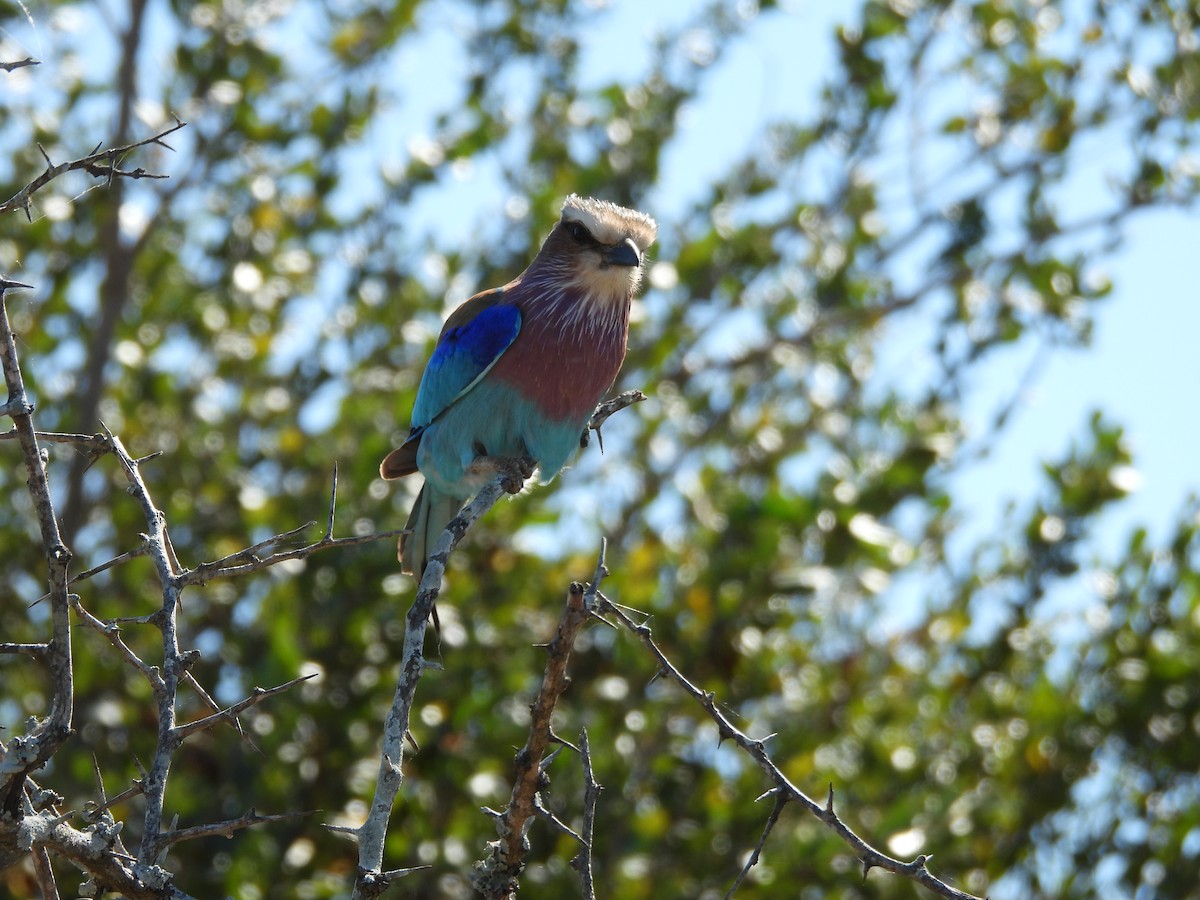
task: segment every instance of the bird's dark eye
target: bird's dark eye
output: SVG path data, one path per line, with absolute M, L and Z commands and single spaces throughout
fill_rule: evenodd
M 567 230 L 574 240 L 581 243 L 591 240 L 591 236 L 587 228 L 580 223 L 576 222 L 571 222 L 567 224 Z

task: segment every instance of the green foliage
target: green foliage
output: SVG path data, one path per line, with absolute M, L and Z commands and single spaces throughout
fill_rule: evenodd
M 189 122 L 170 152 L 157 147 L 133 161 L 172 178 L 101 185 L 66 176 L 35 195 L 32 224 L 16 213 L 0 222 L 0 268 L 39 289 L 9 302 L 41 430 L 87 431 L 104 422 L 138 455 L 165 451 L 144 469 L 181 561 L 190 567 L 323 515 L 336 460 L 341 534 L 398 527 L 416 488 L 378 480 L 377 462 L 404 432 L 415 388 L 446 307 L 521 270 L 570 191 L 643 207 L 663 222 L 620 387 L 642 387 L 652 400 L 618 416 L 559 482 L 498 506 L 453 560 L 441 611 L 443 667 L 421 681 L 406 779 L 386 851 L 389 866 L 433 865 L 396 888 L 394 897 L 460 896 L 493 828 L 478 806 L 502 807 L 532 698 L 567 583 L 590 575 L 601 532 L 610 538 L 611 596 L 646 612 L 675 664 L 738 716 L 795 783 L 819 796 L 832 781 L 848 822 L 880 847 L 935 854 L 936 873 L 989 896 L 1194 896 L 1200 825 L 1194 748 L 1200 727 L 1200 507 L 1187 500 L 1161 547 L 1138 532 L 1118 559 L 1097 559 L 1089 541 L 1102 514 L 1127 491 L 1130 460 L 1118 427 L 1098 413 L 1033 494 L 1017 493 L 1003 531 L 963 548 L 953 478 L 972 462 L 961 421 L 982 365 L 1007 345 L 1040 343 L 1050 351 L 1086 343 L 1094 307 L 1111 289 L 1096 271 L 1134 211 L 1195 203 L 1199 68 L 1196 11 L 1185 3 L 868 2 L 832 36 L 838 52 L 815 117 L 774 122 L 746 157 L 671 218 L 650 207 L 689 107 L 711 91 L 726 52 L 789 14 L 768 4 L 716 3 L 656 37 L 646 66 L 611 84 L 588 81 L 581 45 L 608 14 L 590 4 L 528 0 L 483 3 L 173 3 L 153 8 L 124 57 L 94 9 L 53 6 L 40 26 L 42 66 L 2 76 L 10 87 L 0 194 L 8 198 L 43 167 L 36 141 L 57 161 L 150 132 L 172 112 Z M 168 858 L 182 888 L 198 896 L 313 898 L 341 896 L 357 862 L 354 846 L 319 823 L 357 823 L 371 794 L 411 584 L 399 575 L 391 546 L 365 545 L 185 595 L 182 640 L 204 652 L 194 674 L 222 703 L 309 672 L 318 677 L 247 715 L 248 741 L 228 729 L 189 740 L 172 775 L 166 809 L 183 827 L 257 811 L 321 810 L 224 840 L 180 844 Z M 569 738 L 588 727 L 601 783 L 594 868 L 604 897 L 722 896 L 770 812 L 752 799 L 769 787 L 626 635 L 593 626 L 580 641 L 556 731 Z M 145 684 L 94 632 L 76 629 L 77 732 L 47 778 L 73 809 L 92 796 L 92 754 L 116 794 L 152 754 L 153 708 Z M 821 825 L 788 808 L 740 896 L 913 896 L 911 884 L 874 872 L 863 886 L 857 860 Z M 112 464 L 51 447 L 50 474 L 79 571 L 135 547 L 146 526 Z M 17 453 L 1 443 L 4 640 L 44 638 L 43 566 Z M 149 562 L 137 558 L 77 586 L 85 608 L 104 618 L 149 614 L 158 599 Z M 574 896 L 574 846 L 537 823 L 523 896 Z M 47 683 L 29 660 L 3 657 L 0 721 L 9 728 L 45 710 Z M 893 384 L 877 364 L 904 331 L 924 334 L 931 367 Z M 569 822 L 581 814 L 582 774 L 567 754 L 550 769 L 556 811 Z M 1112 180 L 1088 186 L 1097 203 L 1079 214 L 1070 199 L 1097 145 L 1117 146 Z M 30 874 L 15 868 L 0 875 L 0 895 L 29 896 Z M 141 810 L 136 799 L 114 810 L 136 846 Z M 153 662 L 153 633 L 127 627 L 129 643 Z M 496 192 L 465 190 L 458 179 L 485 171 Z M 132 66 L 137 96 L 120 93 L 120 61 Z M 180 719 L 205 712 L 187 693 Z

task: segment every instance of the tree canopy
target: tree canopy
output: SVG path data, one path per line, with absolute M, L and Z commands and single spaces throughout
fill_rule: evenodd
M 1049 355 L 1084 346 L 1111 285 L 1102 274 L 1133 216 L 1194 207 L 1200 185 L 1200 13 L 1174 0 L 867 0 L 828 37 L 837 51 L 821 91 L 757 135 L 752 151 L 668 215 L 647 206 L 723 58 L 794 13 L 771 2 L 698 3 L 656 33 L 627 36 L 646 63 L 598 84 L 583 59 L 587 37 L 613 10 L 569 0 L 113 3 L 10 7 L 0 62 L 39 61 L 0 73 L 7 113 L 0 127 L 0 271 L 35 288 L 6 298 L 39 431 L 117 435 L 140 469 L 188 569 L 316 519 L 297 544 L 321 538 L 336 463 L 338 534 L 364 535 L 401 527 L 417 485 L 380 481 L 378 462 L 406 431 L 415 387 L 446 312 L 476 290 L 503 283 L 524 268 L 572 191 L 647 210 L 661 223 L 618 389 L 642 389 L 650 399 L 615 415 L 558 481 L 494 506 L 451 558 L 440 600 L 440 666 L 419 683 L 403 786 L 386 842 L 387 867 L 430 866 L 397 882 L 390 897 L 470 896 L 470 871 L 496 830 L 479 806 L 504 807 L 554 630 L 569 583 L 589 580 L 606 536 L 609 598 L 649 615 L 657 645 L 688 677 L 800 787 L 821 800 L 832 783 L 840 816 L 875 846 L 904 859 L 927 853 L 938 877 L 975 896 L 1197 896 L 1200 819 L 1195 745 L 1200 733 L 1200 503 L 1185 497 L 1160 543 L 1135 530 L 1111 558 L 1090 542 L 1099 516 L 1128 492 L 1132 457 L 1119 423 L 1092 409 L 1061 425 L 1076 441 L 1036 485 L 996 485 L 1012 503 L 1001 527 L 964 547 L 956 478 L 1003 436 L 1021 392 L 1016 384 L 982 433 L 963 424 L 980 402 L 980 372 L 1007 347 L 1036 345 Z M 306 674 L 313 678 L 244 712 L 246 736 L 222 727 L 184 741 L 166 790 L 165 813 L 182 827 L 258 813 L 320 811 L 171 847 L 164 865 L 189 895 L 240 899 L 345 896 L 359 858 L 351 840 L 322 826 L 358 824 L 371 797 L 413 584 L 385 540 L 332 548 L 245 578 L 189 587 L 178 614 L 180 645 L 200 652 L 190 672 L 221 706 Z M 599 897 L 724 897 L 768 822 L 770 782 L 628 632 L 591 622 L 578 636 L 554 730 L 569 741 L 587 727 L 599 795 L 592 860 Z M 77 618 L 73 627 L 74 733 L 38 778 L 72 810 L 97 799 L 94 767 L 114 797 L 154 755 L 155 705 L 143 674 Z M 147 520 L 115 458 L 49 443 L 46 469 L 74 575 L 141 547 Z M 819 820 L 788 804 L 736 896 L 912 897 L 921 887 L 863 865 Z M 42 642 L 50 629 L 44 548 L 16 441 L 0 442 L 3 641 Z M 150 556 L 134 555 L 70 588 L 98 620 L 149 616 L 162 602 Z M 0 655 L 0 741 L 49 710 L 53 685 L 35 659 Z M 575 840 L 535 822 L 521 896 L 576 896 Z M 578 831 L 585 777 L 570 750 L 549 766 L 553 812 Z M 186 128 L 22 193 L 49 166 L 165 133 L 177 118 Z M 37 884 L 27 855 L 0 874 L 0 894 L 33 896 Z M 129 622 L 121 635 L 148 664 L 162 661 L 152 628 Z M 113 806 L 131 844 L 143 826 L 139 797 Z M 180 721 L 208 714 L 199 693 L 182 689 Z M 75 889 L 79 872 L 55 859 L 60 884 Z

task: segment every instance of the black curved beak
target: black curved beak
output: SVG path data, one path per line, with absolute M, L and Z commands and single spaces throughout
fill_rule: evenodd
M 638 267 L 641 263 L 641 254 L 637 246 L 632 239 L 628 238 L 610 249 L 605 254 L 605 260 L 608 264 L 629 267 Z

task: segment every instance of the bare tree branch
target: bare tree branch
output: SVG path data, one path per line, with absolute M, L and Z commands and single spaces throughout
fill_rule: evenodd
M 591 430 L 596 432 L 599 448 L 603 454 L 602 428 L 608 419 L 617 412 L 634 404 L 642 402 L 647 399 L 646 395 L 640 390 L 635 389 L 624 392 L 598 405 L 582 435 L 580 443 L 584 447 L 588 446 Z
M 239 818 L 206 825 L 195 826 L 183 829 L 174 829 L 163 834 L 160 843 L 164 847 L 183 841 L 206 837 L 217 836 L 232 837 L 236 832 L 259 824 L 275 822 L 312 815 L 316 811 L 305 811 L 267 815 L 260 815 L 252 808 Z
M 417 595 L 407 614 L 400 673 L 392 705 L 385 722 L 377 784 L 367 818 L 354 832 L 359 844 L 358 874 L 352 896 L 354 900 L 366 900 L 380 896 L 394 880 L 382 867 L 386 833 L 395 799 L 403 780 L 402 766 L 404 746 L 417 685 L 425 669 L 424 648 L 425 631 L 440 589 L 448 557 L 472 525 L 493 506 L 504 493 L 509 476 L 501 476 L 487 483 L 467 506 L 449 523 L 436 543 L 420 582 Z M 394 870 L 407 874 L 415 869 Z
M 155 688 L 162 680 L 156 668 L 147 664 L 126 644 L 120 634 L 119 623 L 102 621 L 84 608 L 78 595 L 71 594 L 71 604 L 78 617 L 87 625 L 95 630 L 108 640 L 126 662 L 146 678 L 151 687 Z
M 599 795 L 603 788 L 594 778 L 588 734 L 585 727 L 580 734 L 580 754 L 582 763 L 585 789 L 581 849 L 578 855 L 570 863 L 580 873 L 582 893 L 585 900 L 595 900 L 595 893 L 592 866 L 592 848 L 594 836 L 595 814 Z
M 40 846 L 33 853 L 34 868 L 35 874 L 42 896 L 42 900 L 59 900 L 60 897 L 47 850 L 44 846 Z
M 255 706 L 267 699 L 314 677 L 314 673 L 295 678 L 287 682 L 268 689 L 255 687 L 248 697 L 212 715 L 175 728 L 174 734 L 181 740 L 193 734 L 210 728 L 221 722 L 233 721 L 238 713 Z
M 597 612 L 614 618 L 641 641 L 656 661 L 661 674 L 670 678 L 698 703 L 716 724 L 721 740 L 731 740 L 752 759 L 773 783 L 776 796 L 801 805 L 820 820 L 853 850 L 864 866 L 864 874 L 871 868 L 878 867 L 913 880 L 936 894 L 955 900 L 980 900 L 975 896 L 959 890 L 934 876 L 927 867 L 928 855 L 921 855 L 911 862 L 906 863 L 888 856 L 870 845 L 847 826 L 834 811 L 831 792 L 827 806 L 821 806 L 796 787 L 768 756 L 763 740 L 752 739 L 735 727 L 718 707 L 714 694 L 702 691 L 688 680 L 671 662 L 655 642 L 647 625 L 635 623 L 627 614 L 602 594 L 598 594 Z
M 49 649 L 48 643 L 16 643 L 4 642 L 0 644 L 0 655 L 11 655 L 22 654 L 30 656 L 36 659 L 44 659 Z
M 548 657 L 540 690 L 531 708 L 531 727 L 526 745 L 515 757 L 516 773 L 509 805 L 504 812 L 496 817 L 499 840 L 488 843 L 488 856 L 475 864 L 471 878 L 473 887 L 490 900 L 501 900 L 515 895 L 524 866 L 524 855 L 529 846 L 527 832 L 534 815 L 539 815 L 583 843 L 584 839 L 559 821 L 545 807 L 542 793 L 549 783 L 545 770 L 549 760 L 544 754 L 554 738 L 551 726 L 553 710 L 570 682 L 566 672 L 576 637 L 590 617 L 585 601 L 585 587 L 581 584 L 572 582 L 555 637 L 547 646 Z
M 8 290 L 28 287 L 0 276 L 0 361 L 9 394 L 2 412 L 12 418 L 28 476 L 28 487 L 39 524 L 49 580 L 51 600 L 51 636 L 40 656 L 49 668 L 53 685 L 49 715 L 34 725 L 28 734 L 16 736 L 0 747 L 0 768 L 6 775 L 0 787 L 0 808 L 12 817 L 17 816 L 26 776 L 48 761 L 71 733 L 73 716 L 73 686 L 72 651 L 68 599 L 68 567 L 71 555 L 60 534 L 42 451 L 38 443 L 32 417 L 33 407 L 27 396 L 18 358 L 15 339 L 8 316 L 6 298 Z
M 404 533 L 404 529 L 338 538 L 334 538 L 324 535 L 317 541 L 292 550 L 278 552 L 266 557 L 257 557 L 258 551 L 292 537 L 313 526 L 315 522 L 310 522 L 303 526 L 274 536 L 256 545 L 219 560 L 202 564 L 193 569 L 182 572 L 178 579 L 181 586 L 206 584 L 213 580 L 247 575 L 289 560 L 302 559 L 326 549 L 359 545 L 397 536 Z
M 12 62 L 0 62 L 0 69 L 2 69 L 7 73 L 11 72 L 18 69 L 32 66 L 41 65 L 41 62 L 31 57 L 26 57 L 24 59 Z
M 28 183 L 9 199 L 0 204 L 0 214 L 22 209 L 31 221 L 30 207 L 32 195 L 57 177 L 70 171 L 85 170 L 97 177 L 105 177 L 111 180 L 115 176 L 134 177 L 168 177 L 164 176 L 148 176 L 142 168 L 131 172 L 119 170 L 116 163 L 118 159 L 132 150 L 149 145 L 156 145 L 171 149 L 163 139 L 188 125 L 177 118 L 174 125 L 148 138 L 121 146 L 91 153 L 85 156 L 55 165 L 49 159 L 42 150 L 48 164 L 43 173 Z
M 760 858 L 762 850 L 771 832 L 777 823 L 784 808 L 789 801 L 787 795 L 782 792 L 773 789 L 771 793 L 775 795 L 775 802 L 762 834 L 759 840 L 741 871 L 725 896 L 725 900 L 731 899 L 750 871 Z
M 140 864 L 113 850 L 120 831 L 109 821 L 90 825 L 81 830 L 73 828 L 63 818 L 48 811 L 26 813 L 19 822 L 7 817 L 0 817 L 0 845 L 15 844 L 36 851 L 43 848 L 70 861 L 88 873 L 92 884 L 103 884 L 106 889 L 130 900 L 196 900 L 172 884 L 172 875 L 158 866 Z
M 97 458 L 102 455 L 111 451 L 108 438 L 105 434 L 82 434 L 47 432 L 38 431 L 34 434 L 40 442 L 74 444 L 83 446 L 87 452 L 94 452 Z M 19 439 L 19 433 L 14 429 L 7 432 L 0 433 L 0 441 Z

